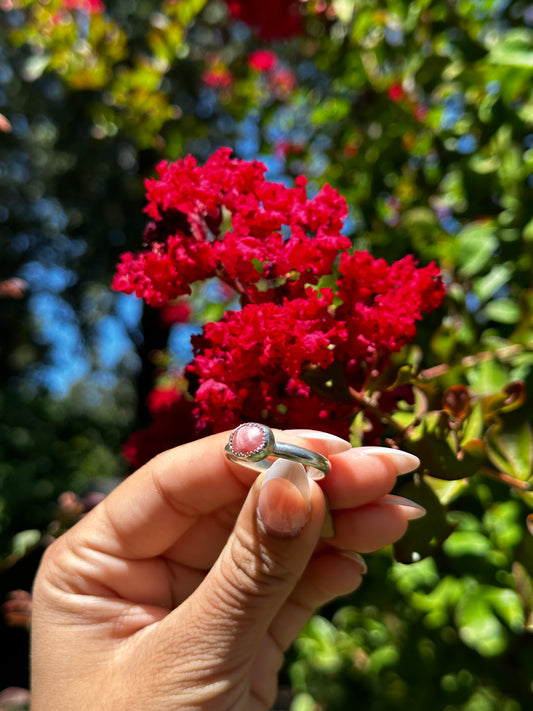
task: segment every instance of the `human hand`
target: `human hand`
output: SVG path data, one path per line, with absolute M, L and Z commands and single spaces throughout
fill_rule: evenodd
M 323 433 L 302 430 L 276 434 L 279 439 L 316 450 L 330 458 L 331 474 L 319 484 L 309 480 L 302 465 L 284 461 L 278 478 L 262 475 L 227 460 L 223 452 L 229 433 L 214 435 L 161 454 L 125 480 L 110 495 L 47 549 L 34 584 L 32 630 L 32 711 L 249 711 L 267 711 L 274 701 L 283 654 L 313 611 L 326 602 L 359 587 L 365 564 L 357 553 L 371 552 L 402 537 L 409 519 L 423 515 L 423 509 L 398 497 L 387 496 L 398 475 L 416 468 L 416 457 L 402 452 L 376 447 L 352 449 L 348 443 Z M 321 539 L 327 493 L 335 530 L 333 538 Z

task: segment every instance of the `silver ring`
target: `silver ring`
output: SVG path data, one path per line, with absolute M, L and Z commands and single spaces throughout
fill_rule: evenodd
M 268 427 L 262 424 L 248 422 L 240 425 L 232 431 L 228 442 L 225 447 L 225 455 L 230 460 L 259 471 L 267 469 L 273 463 L 267 458 L 281 458 L 300 463 L 307 468 L 309 477 L 313 479 L 320 479 L 329 474 L 330 464 L 327 458 L 314 451 L 288 443 L 276 442 L 273 431 Z

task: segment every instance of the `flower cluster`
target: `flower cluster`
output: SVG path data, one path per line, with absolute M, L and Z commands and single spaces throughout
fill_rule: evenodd
M 341 255 L 336 289 L 307 289 L 305 297 L 276 303 L 249 304 L 240 311 L 227 313 L 222 321 L 205 325 L 202 335 L 192 338 L 196 356 L 187 369 L 194 374 L 198 382 L 195 414 L 200 424 L 220 430 L 235 426 L 245 420 L 259 420 L 276 427 L 317 427 L 348 438 L 351 420 L 358 410 L 357 394 L 364 393 L 365 388 L 388 363 L 391 355 L 416 336 L 416 323 L 424 314 L 434 310 L 442 301 L 444 290 L 435 264 L 418 269 L 412 256 L 408 256 L 390 266 L 383 260 L 375 260 L 366 251 Z M 387 399 L 386 408 L 389 412 L 406 393 L 400 390 Z
M 347 437 L 351 422 L 369 385 L 389 363 L 392 354 L 414 339 L 418 320 L 438 307 L 445 295 L 440 273 L 434 264 L 419 268 L 411 255 L 390 265 L 364 251 L 350 251 L 350 240 L 342 234 L 347 208 L 344 198 L 326 184 L 312 199 L 307 196 L 305 178 L 297 177 L 294 188 L 266 181 L 264 164 L 233 159 L 230 150 L 222 147 L 201 167 L 191 156 L 172 164 L 162 163 L 157 168 L 158 177 L 146 182 L 149 222 L 145 234 L 147 248 L 138 254 L 124 254 L 113 283 L 116 289 L 142 297 L 149 304 L 160 307 L 189 292 L 192 282 L 216 277 L 240 295 L 242 310 L 227 312 L 221 321 L 206 324 L 201 334 L 193 338 L 194 358 L 186 370 L 190 397 L 177 396 L 163 419 L 162 431 L 179 416 L 188 418 L 188 434 L 192 436 L 193 420 L 198 432 L 219 431 L 253 419 L 278 427 L 317 427 Z M 407 392 L 384 392 L 380 405 L 390 411 Z M 156 446 L 163 445 L 160 436 L 150 438 Z M 377 422 L 367 441 L 380 432 Z M 157 418 L 162 409 L 151 405 Z
M 105 4 L 100 0 L 62 0 L 62 4 L 65 9 L 72 10 L 81 10 L 86 12 L 90 14 L 102 12 L 105 10 Z
M 231 87 L 233 83 L 233 76 L 231 72 L 221 59 L 217 56 L 207 58 L 206 64 L 206 68 L 202 74 L 202 81 L 207 86 L 216 89 L 227 89 Z
M 269 301 L 286 296 L 293 298 L 305 295 L 306 284 L 317 284 L 322 276 L 329 274 L 340 250 L 349 249 L 350 241 L 340 233 L 347 210 L 345 200 L 327 185 L 312 199 L 307 199 L 305 178 L 299 177 L 294 188 L 266 181 L 264 175 L 266 168 L 263 164 L 232 159 L 230 150 L 222 147 L 201 168 L 192 157 L 170 164 L 163 162 L 157 168 L 158 178 L 146 182 L 148 202 L 146 211 L 152 219 L 144 233 L 150 248 L 136 255 L 128 252 L 122 256 L 113 285 L 116 290 L 135 294 L 153 306 L 160 306 L 182 294 L 189 294 L 191 283 L 217 276 L 231 285 L 249 301 Z
M 300 0 L 275 0 L 267 4 L 258 0 L 227 0 L 228 7 L 231 15 L 253 28 L 264 39 L 288 37 L 299 34 L 302 30 L 300 10 Z
M 278 58 L 276 54 L 269 50 L 256 50 L 250 54 L 248 58 L 248 64 L 251 69 L 259 73 L 268 72 L 275 68 L 278 62 Z

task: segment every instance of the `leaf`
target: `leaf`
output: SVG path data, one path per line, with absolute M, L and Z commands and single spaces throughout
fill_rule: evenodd
M 319 394 L 327 397 L 336 402 L 343 403 L 352 403 L 353 399 L 346 381 L 343 365 L 339 361 L 335 361 L 325 369 L 317 365 L 307 365 L 302 368 L 301 377 L 303 381 Z
M 485 306 L 484 311 L 487 317 L 491 320 L 499 323 L 510 324 L 516 323 L 520 317 L 520 306 L 516 301 L 509 299 L 501 299 L 490 302 Z
M 394 493 L 412 499 L 424 507 L 427 512 L 425 517 L 410 522 L 408 530 L 402 538 L 394 544 L 395 557 L 398 562 L 407 564 L 416 562 L 434 553 L 454 528 L 446 521 L 446 511 L 430 486 L 426 483 L 425 478 L 419 478 L 415 481 L 403 482 L 401 486 L 396 489 Z
M 492 225 L 484 222 L 479 224 L 475 223 L 469 225 L 458 235 L 459 249 L 459 255 L 458 262 L 459 272 L 462 276 L 471 277 L 480 272 L 489 262 L 494 252 L 498 245 L 498 241 Z
M 481 360 L 477 367 L 469 368 L 466 373 L 469 384 L 474 393 L 481 395 L 485 395 L 503 390 L 509 382 L 509 376 L 502 364 L 494 357 L 486 360 Z
M 369 392 L 388 390 L 393 390 L 399 386 L 409 384 L 413 382 L 416 376 L 415 367 L 410 364 L 404 364 L 399 366 L 392 364 L 380 373 L 376 378 L 371 380 L 368 385 Z
M 453 531 L 444 543 L 443 548 L 445 553 L 450 557 L 471 556 L 478 556 L 484 558 L 492 549 L 491 541 L 481 533 L 476 531 Z
M 434 492 L 443 506 L 447 506 L 451 502 L 457 498 L 468 486 L 468 482 L 465 478 L 458 480 L 448 480 L 438 479 L 429 475 L 425 475 L 424 479 Z
M 525 628 L 529 631 L 533 631 L 533 579 L 529 573 L 527 567 L 518 561 L 514 561 L 512 567 L 513 576 L 515 580 L 516 589 L 523 606 L 525 617 Z
M 506 264 L 495 264 L 489 272 L 489 273 L 475 281 L 474 287 L 474 291 L 481 301 L 485 301 L 489 299 L 503 286 L 508 283 L 512 275 L 512 269 L 510 265 Z
M 356 4 L 356 0 L 333 0 L 332 4 L 335 11 L 335 15 L 341 22 L 348 23 L 351 19 L 353 15 L 355 6 Z
M 29 82 L 33 82 L 40 78 L 50 63 L 50 56 L 43 54 L 35 54 L 28 58 L 23 66 L 22 73 L 25 80 Z
M 497 424 L 491 426 L 487 432 L 488 455 L 493 464 L 500 470 L 521 481 L 527 481 L 531 475 L 533 459 L 533 437 L 531 429 L 523 413 L 516 411 Z
M 404 445 L 406 449 L 420 458 L 421 462 L 421 469 L 426 471 L 431 476 L 439 479 L 450 480 L 457 480 L 474 475 L 479 469 L 485 456 L 485 450 L 480 440 L 472 440 L 464 445 L 461 450 L 457 450 L 454 443 L 449 434 L 427 425 L 431 418 L 426 417 L 423 423 L 413 431 L 411 438 Z
M 477 401 L 473 405 L 469 414 L 462 424 L 462 435 L 461 446 L 472 440 L 476 440 L 481 438 L 483 431 L 483 420 L 481 402 Z
M 533 32 L 524 28 L 514 28 L 503 35 L 495 45 L 491 49 L 488 56 L 489 62 L 503 66 L 517 67 L 518 68 L 533 69 Z
M 350 441 L 353 447 L 358 447 L 363 445 L 365 433 L 371 431 L 372 426 L 365 417 L 364 411 L 360 410 L 354 418 L 350 427 Z
M 506 649 L 509 638 L 509 628 L 514 631 L 519 631 L 523 625 L 523 614 L 520 600 L 515 592 L 509 589 L 496 588 L 492 586 L 472 584 L 465 590 L 465 594 L 460 599 L 456 609 L 455 619 L 461 639 L 480 654 L 486 657 L 493 657 L 499 655 Z M 501 620 L 505 622 L 505 627 Z
M 39 530 L 35 529 L 29 529 L 27 530 L 21 531 L 13 536 L 12 543 L 12 552 L 14 556 L 19 557 L 23 556 L 38 543 L 41 538 L 41 534 Z

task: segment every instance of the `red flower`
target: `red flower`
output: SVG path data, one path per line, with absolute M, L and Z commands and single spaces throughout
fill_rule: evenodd
M 274 95 L 280 99 L 283 99 L 289 96 L 297 87 L 297 81 L 296 77 L 292 71 L 285 67 L 279 67 L 274 69 L 269 78 L 270 89 Z
M 226 67 L 220 66 L 207 69 L 202 73 L 202 80 L 205 85 L 214 88 L 227 88 L 231 86 L 233 82 L 233 75 Z
M 313 199 L 306 198 L 306 179 L 299 177 L 294 188 L 264 180 L 266 167 L 257 161 L 251 163 L 230 158 L 230 149 L 221 148 L 201 167 L 190 157 L 172 164 L 162 163 L 156 168 L 160 178 L 146 181 L 148 200 L 146 211 L 153 219 L 144 235 L 151 248 L 136 255 L 128 253 L 122 255 L 113 283 L 116 290 L 135 294 L 153 306 L 160 306 L 183 294 L 188 294 L 192 283 L 218 275 L 224 283 L 232 285 L 250 301 L 263 301 L 279 296 L 302 296 L 306 284 L 315 283 L 330 271 L 339 251 L 350 247 L 350 241 L 340 233 L 348 210 L 344 198 L 326 184 Z M 221 229 L 222 209 L 232 223 L 225 232 Z
M 404 90 L 400 84 L 392 84 L 388 90 L 388 95 L 391 100 L 395 102 L 399 102 L 403 100 L 406 95 Z
M 253 418 L 280 426 L 296 425 L 295 412 L 306 409 L 313 403 L 314 417 L 333 408 L 316 396 L 302 378 L 304 367 L 313 363 L 324 369 L 333 363 L 335 356 L 333 346 L 345 336 L 344 324 L 335 320 L 330 311 L 333 296 L 330 292 L 322 296 L 310 290 L 305 299 L 286 300 L 280 305 L 269 303 L 247 305 L 240 311 L 227 313 L 222 321 L 205 325 L 203 335 L 192 338 L 196 355 L 188 370 L 199 379 L 200 385 L 195 395 L 197 407 L 196 414 L 200 422 L 218 431 Z
M 160 323 L 164 326 L 169 327 L 177 323 L 185 323 L 189 321 L 191 314 L 191 309 L 188 303 L 181 301 L 174 303 L 167 303 L 160 309 L 159 316 Z
M 63 0 L 62 4 L 65 9 L 72 10 L 82 10 L 90 14 L 95 13 L 102 12 L 106 9 L 104 3 L 99 0 Z
M 301 143 L 295 142 L 288 139 L 278 139 L 274 146 L 274 154 L 279 158 L 286 158 L 291 155 L 297 155 L 303 153 L 305 149 L 304 145 Z
M 307 290 L 304 298 L 286 300 L 278 305 L 270 302 L 245 306 L 241 311 L 227 313 L 222 321 L 205 325 L 203 335 L 193 338 L 195 357 L 188 370 L 199 379 L 200 386 L 195 395 L 197 406 L 195 413 L 201 423 L 219 431 L 243 421 L 257 419 L 279 427 L 297 426 L 296 412 L 309 427 L 309 412 L 315 425 L 322 418 L 322 427 L 346 434 L 352 416 L 357 413 L 357 403 L 345 399 L 346 388 L 352 387 L 357 391 L 364 383 L 370 362 L 378 372 L 388 364 L 389 356 L 415 337 L 416 321 L 439 305 L 444 295 L 443 285 L 434 264 L 418 270 L 412 257 L 408 257 L 390 266 L 383 260 L 375 260 L 366 251 L 342 255 L 337 292 Z M 329 380 L 326 374 L 334 365 L 341 380 L 331 385 L 331 398 L 316 395 L 309 382 L 309 368 L 324 382 Z M 389 395 L 389 402 L 394 404 L 394 396 Z
M 264 39 L 287 37 L 299 34 L 302 30 L 301 17 L 299 9 L 300 0 L 272 0 L 268 3 L 258 0 L 226 0 L 231 15 L 245 23 L 257 31 L 258 35 Z
M 273 69 L 276 65 L 278 60 L 277 56 L 274 52 L 267 50 L 257 50 L 249 55 L 248 60 L 248 65 L 254 70 L 258 72 L 267 72 Z

